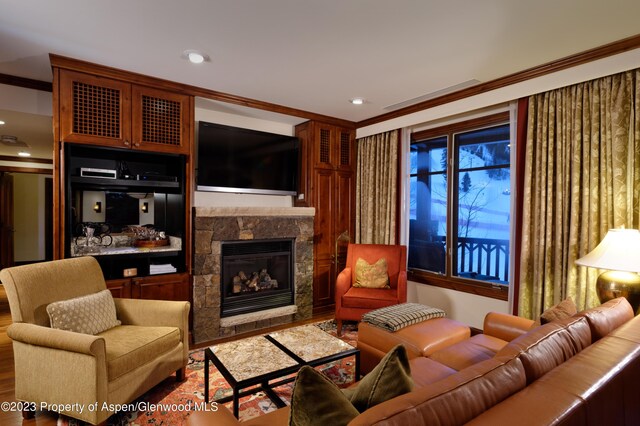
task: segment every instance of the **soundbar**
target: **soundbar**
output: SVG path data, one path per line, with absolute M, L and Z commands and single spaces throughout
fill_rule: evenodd
M 80 176 L 85 177 L 97 178 L 112 179 L 116 179 L 117 175 L 116 170 L 107 169 L 87 168 L 80 168 Z

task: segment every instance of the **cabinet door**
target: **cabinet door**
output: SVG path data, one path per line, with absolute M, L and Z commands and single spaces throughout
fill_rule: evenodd
M 189 301 L 189 277 L 188 273 L 181 273 L 179 274 L 169 274 L 136 278 L 133 279 L 132 297 L 141 299 Z
M 314 146 L 314 164 L 315 168 L 321 168 L 332 169 L 335 155 L 335 127 L 329 125 L 319 124 L 315 127 Z
M 190 96 L 139 86 L 133 86 L 132 93 L 132 104 L 133 148 L 157 152 L 167 152 L 183 154 L 189 154 L 190 126 L 191 117 L 190 110 Z
M 60 74 L 60 123 L 61 141 L 120 147 L 129 147 L 131 139 L 131 105 L 130 101 L 131 91 L 131 84 L 105 78 L 64 70 Z
M 339 171 L 335 173 L 334 218 L 334 227 L 335 231 L 334 242 L 345 231 L 349 237 L 350 242 L 354 242 L 355 238 L 354 231 L 355 227 L 352 219 L 355 215 L 355 190 L 353 173 L 344 171 Z M 336 262 L 336 276 L 345 267 L 347 246 L 346 244 L 337 245 Z
M 337 170 L 346 171 L 351 172 L 356 167 L 355 162 L 355 141 L 353 132 L 345 129 L 336 129 L 335 147 L 334 156 L 334 164 Z
M 314 295 L 313 304 L 315 308 L 332 304 L 334 291 L 335 279 L 334 253 L 335 247 L 334 229 L 333 225 L 334 219 L 334 172 L 330 170 L 316 169 L 314 179 L 314 205 L 316 212 L 314 223 L 314 274 L 313 291 Z
M 131 290 L 131 278 L 126 278 L 122 279 L 107 280 L 106 282 L 107 288 L 111 291 L 113 298 L 131 298 L 132 295 Z

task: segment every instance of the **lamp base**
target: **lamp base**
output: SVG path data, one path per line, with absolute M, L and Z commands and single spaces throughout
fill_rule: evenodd
M 636 314 L 640 305 L 640 275 L 632 272 L 608 271 L 601 274 L 598 278 L 596 284 L 597 293 L 601 303 L 619 297 L 625 297 L 631 305 Z

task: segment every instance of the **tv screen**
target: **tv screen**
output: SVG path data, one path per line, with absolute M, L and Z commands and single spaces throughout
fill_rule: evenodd
M 297 191 L 298 161 L 298 139 L 294 137 L 222 125 L 200 121 L 198 129 L 197 190 L 248 193 L 288 195 L 295 195 Z

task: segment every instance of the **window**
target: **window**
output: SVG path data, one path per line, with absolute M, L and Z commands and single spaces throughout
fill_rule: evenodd
M 410 149 L 410 212 L 408 265 L 413 279 L 465 291 L 506 299 L 509 279 L 511 185 L 509 115 L 504 113 L 443 128 L 433 129 L 413 134 Z

